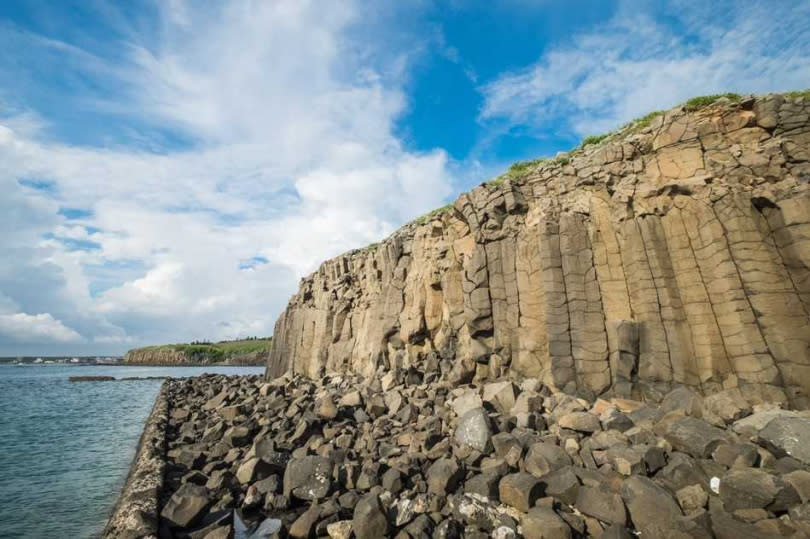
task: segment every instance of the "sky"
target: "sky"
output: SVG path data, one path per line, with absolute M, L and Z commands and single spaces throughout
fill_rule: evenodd
M 301 277 L 315 270 L 322 260 L 384 238 L 403 224 L 501 172 L 513 161 L 553 155 L 573 147 L 586 135 L 602 133 L 653 110 L 672 107 L 692 96 L 723 92 L 756 93 L 810 88 L 810 3 L 796 0 L 740 1 L 514 0 L 492 1 L 231 0 L 5 0 L 0 9 L 0 356 L 117 354 L 144 344 L 268 336 Z

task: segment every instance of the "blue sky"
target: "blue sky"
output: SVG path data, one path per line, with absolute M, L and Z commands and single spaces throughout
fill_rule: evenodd
M 505 0 L 501 2 L 452 1 L 376 2 L 134 0 L 125 2 L 28 0 L 0 2 L 0 224 L 9 233 L 0 239 L 0 355 L 118 353 L 138 344 L 271 334 L 275 319 L 302 277 L 323 259 L 382 238 L 406 222 L 500 172 L 513 161 L 551 155 L 575 146 L 585 135 L 603 132 L 654 109 L 668 108 L 694 95 L 730 91 L 759 93 L 810 87 L 810 6 L 802 1 L 676 2 Z

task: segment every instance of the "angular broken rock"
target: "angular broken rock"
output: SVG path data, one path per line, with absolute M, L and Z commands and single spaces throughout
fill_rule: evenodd
M 559 418 L 558 423 L 559 427 L 586 433 L 592 433 L 601 430 L 601 425 L 598 417 L 588 412 L 571 412 Z
M 509 381 L 502 381 L 489 383 L 484 386 L 482 400 L 487 403 L 491 404 L 499 413 L 506 414 L 511 410 L 515 403 L 516 396 L 513 382 Z
M 527 539 L 570 539 L 572 536 L 571 528 L 552 508 L 539 506 L 531 508 L 521 522 L 523 531 L 523 536 Z
M 161 512 L 161 517 L 170 523 L 171 526 L 183 528 L 188 527 L 200 518 L 209 504 L 208 491 L 205 487 L 189 483 L 185 483 L 173 494 Z
M 489 417 L 487 413 L 484 409 L 479 407 L 467 411 L 459 420 L 455 430 L 455 437 L 456 441 L 484 453 L 488 452 L 491 446 L 491 438 L 492 434 Z
M 382 506 L 378 495 L 370 493 L 359 500 L 355 506 L 352 523 L 352 529 L 356 539 L 378 539 L 387 536 L 389 523 L 385 511 Z
M 316 500 L 324 497 L 329 493 L 331 485 L 332 465 L 329 459 L 317 456 L 306 456 L 301 458 L 293 458 L 288 462 L 283 479 L 283 491 L 285 496 L 293 496 L 302 500 Z
M 786 455 L 794 458 L 806 465 L 810 465 L 810 419 L 802 417 L 775 417 L 759 432 L 758 438 L 760 442 L 765 445 L 778 456 Z
M 580 485 L 579 481 L 571 466 L 566 466 L 558 470 L 553 471 L 542 476 L 542 481 L 545 486 L 545 495 L 553 497 L 569 505 L 573 505 L 576 501 Z
M 440 495 L 444 495 L 455 490 L 464 474 L 462 469 L 454 458 L 442 458 L 434 462 L 428 469 L 426 473 L 428 492 Z
M 470 410 L 483 407 L 483 403 L 478 393 L 478 390 L 470 388 L 465 390 L 453 400 L 452 407 L 455 413 L 460 417 Z
M 696 458 L 708 458 L 716 447 L 721 443 L 729 441 L 729 436 L 722 430 L 700 419 L 692 417 L 683 417 L 669 422 L 665 427 L 664 436 L 672 445 L 674 449 L 684 452 Z
M 581 512 L 604 522 L 624 525 L 627 519 L 627 516 L 624 503 L 621 496 L 603 487 L 598 487 L 580 486 L 575 506 Z
M 328 535 L 332 539 L 350 539 L 352 531 L 352 520 L 343 520 L 330 523 L 326 527 Z
M 247 427 L 241 426 L 234 426 L 225 431 L 223 435 L 223 441 L 232 447 L 237 447 L 247 445 L 252 438 L 250 431 Z
M 675 523 L 682 515 L 679 505 L 667 491 L 646 477 L 634 475 L 625 480 L 622 485 L 621 494 L 635 528 L 644 536 L 654 537 L 659 535 L 661 530 L 673 529 Z
M 751 509 L 764 508 L 771 504 L 779 491 L 774 476 L 764 471 L 753 468 L 739 469 L 729 471 L 720 481 L 720 496 L 726 511 L 733 512 L 742 509 Z
M 338 411 L 337 407 L 331 397 L 327 395 L 320 399 L 317 404 L 317 415 L 322 418 L 327 419 L 334 419 L 337 415 Z
M 506 475 L 502 478 L 499 484 L 499 495 L 501 503 L 514 507 L 520 511 L 526 513 L 533 506 L 535 502 L 543 493 L 543 486 L 539 480 L 531 474 L 523 472 Z
M 571 458 L 562 447 L 553 444 L 549 442 L 538 442 L 531 446 L 525 458 L 525 467 L 526 471 L 539 478 L 551 472 L 559 469 L 572 463 Z
M 274 471 L 274 467 L 260 459 L 255 457 L 247 460 L 237 468 L 236 476 L 240 483 L 246 485 L 265 478 L 271 475 Z

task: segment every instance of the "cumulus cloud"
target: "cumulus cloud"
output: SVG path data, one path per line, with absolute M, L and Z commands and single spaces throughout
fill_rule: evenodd
M 48 135 L 48 124 L 28 111 L 13 111 L 0 118 L 0 180 L 11 214 L 0 215 L 0 224 L 14 227 L 13 239 L 0 239 L 0 290 L 24 312 L 53 313 L 18 319 L 55 330 L 63 319 L 62 343 L 77 341 L 65 337 L 86 336 L 89 344 L 119 350 L 134 343 L 175 341 L 198 338 L 218 339 L 271 334 L 273 323 L 303 274 L 313 270 L 320 260 L 382 238 L 406 220 L 443 203 L 453 182 L 443 150 L 415 153 L 404 148 L 392 129 L 406 102 L 399 79 L 386 66 L 407 62 L 390 51 L 378 54 L 371 42 L 358 41 L 350 29 L 361 22 L 356 2 L 186 2 L 158 3 L 158 23 L 142 34 L 136 27 L 117 28 L 126 38 L 112 56 L 18 32 L 12 44 L 29 51 L 45 48 L 81 75 L 115 84 L 115 91 L 84 93 L 81 103 L 131 126 L 126 144 L 80 145 Z M 263 260 L 245 268 L 244 260 Z
M 697 95 L 728 92 L 754 93 L 810 87 L 810 35 L 806 30 L 806 22 L 810 16 L 810 3 L 791 0 L 776 2 L 696 2 L 690 0 L 668 3 L 668 8 L 654 9 L 652 3 L 627 2 L 610 21 L 572 36 L 570 41 L 547 50 L 537 62 L 520 70 L 504 74 L 481 88 L 485 101 L 479 115 L 482 121 L 500 125 L 503 129 L 520 128 L 536 132 L 540 128 L 567 131 L 580 136 L 604 132 L 653 110 L 670 107 Z
M 76 343 L 84 340 L 81 335 L 47 313 L 33 315 L 24 313 L 16 313 L 12 314 L 0 314 L 0 337 L 18 343 Z

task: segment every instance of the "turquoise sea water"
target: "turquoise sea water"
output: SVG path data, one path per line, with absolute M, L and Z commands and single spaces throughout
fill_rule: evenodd
M 82 375 L 106 375 L 118 378 L 133 376 L 192 376 L 208 372 L 231 374 L 257 374 L 263 372 L 262 367 L 158 367 L 50 366 L 0 366 L 0 538 L 65 539 L 96 537 L 101 533 L 127 475 L 143 425 L 159 389 L 162 380 L 70 383 L 67 377 Z

